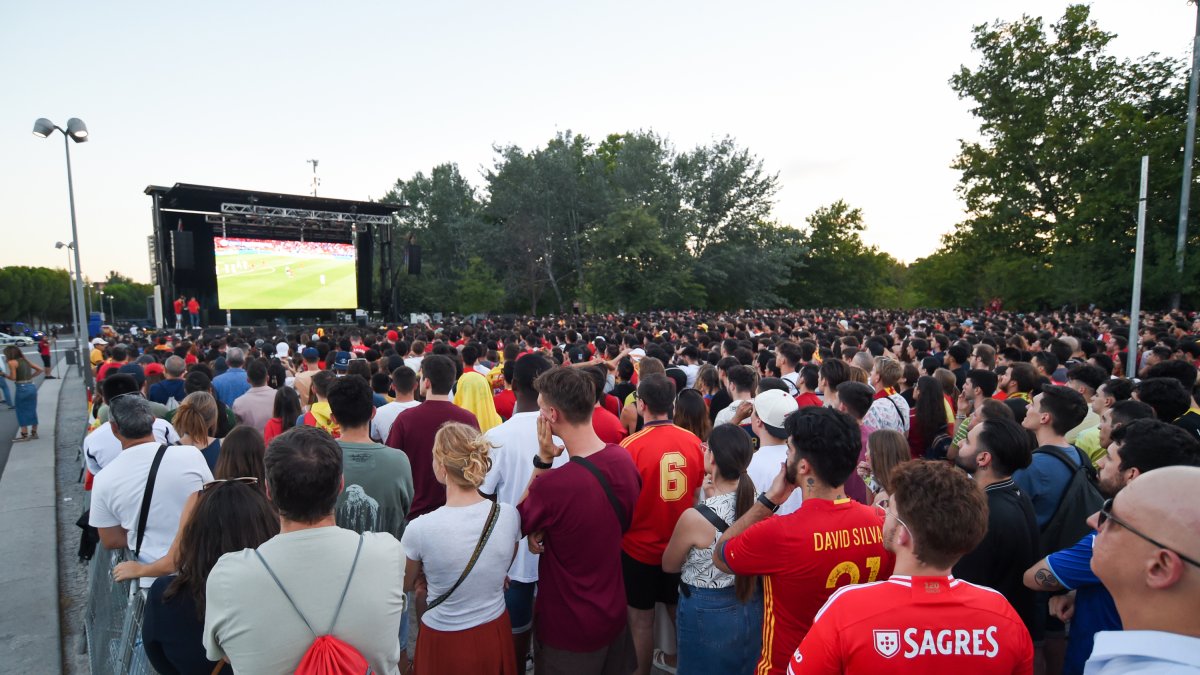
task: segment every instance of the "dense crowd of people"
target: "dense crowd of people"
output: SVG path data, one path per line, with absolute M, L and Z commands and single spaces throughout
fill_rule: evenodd
M 536 673 L 1031 673 L 1200 672 L 1200 409 L 1197 405 L 1200 319 L 1180 313 L 1145 315 L 1132 345 L 1127 317 L 1102 312 L 890 311 L 847 310 L 512 317 L 388 327 L 309 327 L 293 331 L 176 332 L 94 340 L 91 359 L 99 385 L 83 450 L 92 494 L 89 521 L 104 548 L 129 550 L 113 578 L 138 582 L 147 595 L 142 644 L 159 673 L 239 672 Z

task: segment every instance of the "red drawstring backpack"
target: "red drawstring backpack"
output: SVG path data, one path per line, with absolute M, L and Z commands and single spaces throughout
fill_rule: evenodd
M 307 619 L 300 611 L 276 575 L 259 552 L 255 552 L 260 561 L 304 623 L 314 635 L 315 639 L 305 653 L 295 671 L 296 675 L 373 675 L 374 672 L 365 657 L 355 648 L 332 634 L 350 584 L 363 544 L 363 538 L 360 534 L 360 539 L 351 568 L 329 628 L 323 635 L 318 635 Z

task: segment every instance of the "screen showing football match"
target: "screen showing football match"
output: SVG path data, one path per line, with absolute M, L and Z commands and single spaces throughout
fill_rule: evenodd
M 349 309 L 357 306 L 357 286 L 354 245 L 345 243 L 310 242 L 219 237 L 214 238 L 218 304 L 221 309 Z

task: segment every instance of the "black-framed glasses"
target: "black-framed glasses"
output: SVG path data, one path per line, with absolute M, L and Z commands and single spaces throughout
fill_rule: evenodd
M 1112 510 L 1114 502 L 1114 498 L 1109 498 L 1104 503 L 1098 515 L 1098 529 L 1103 526 L 1107 520 L 1111 520 L 1129 532 L 1141 538 L 1156 547 L 1165 550 L 1173 552 L 1182 560 L 1196 567 L 1200 567 L 1200 562 L 1186 556 L 1173 548 L 1166 545 L 1156 540 L 1134 528 L 1113 514 Z
M 201 488 L 201 491 L 206 491 L 229 482 L 235 482 L 250 485 L 256 485 L 259 481 L 258 477 L 248 476 L 225 479 L 217 479 L 204 483 Z

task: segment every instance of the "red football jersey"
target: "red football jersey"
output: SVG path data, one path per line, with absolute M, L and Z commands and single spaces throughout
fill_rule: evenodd
M 680 515 L 694 504 L 696 491 L 702 484 L 704 476 L 704 461 L 699 438 L 690 432 L 667 421 L 645 423 L 643 430 L 625 438 L 620 444 L 629 451 L 642 479 L 642 487 L 629 530 L 624 534 L 621 547 L 630 557 L 649 565 L 661 565 L 662 557 Z
M 755 675 L 783 675 L 796 646 L 803 640 L 820 608 L 838 587 L 889 578 L 894 566 L 894 556 L 882 547 L 882 518 L 872 508 L 852 500 L 806 499 L 795 513 L 767 518 L 727 542 L 721 552 L 728 567 L 739 575 L 763 575 L 764 607 L 762 651 Z
M 1023 674 L 1032 673 L 1033 647 L 1027 628 L 1005 598 L 997 591 L 950 577 L 920 577 L 894 576 L 885 582 L 843 588 L 835 593 L 817 615 L 816 621 L 792 658 L 788 671 L 792 675 L 827 673 L 883 673 L 904 675 Z

